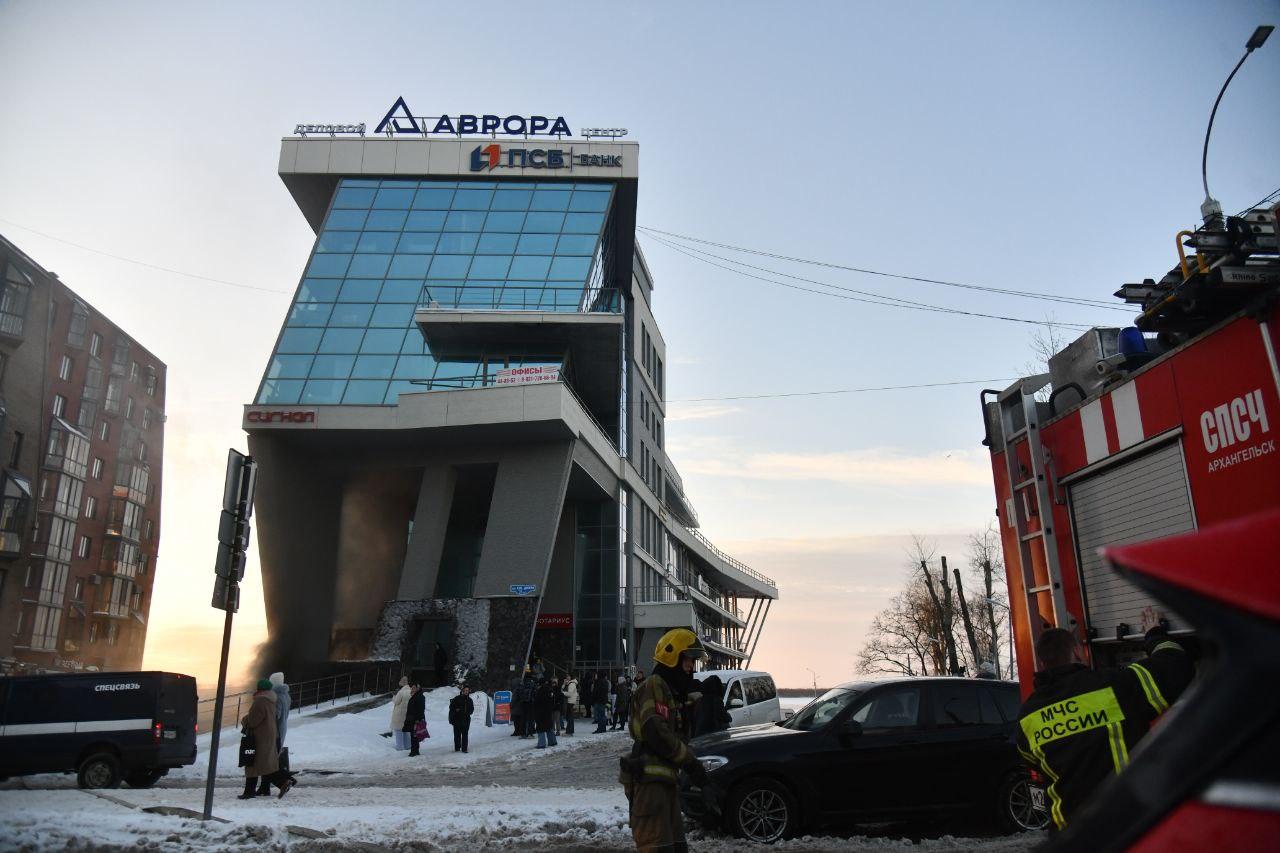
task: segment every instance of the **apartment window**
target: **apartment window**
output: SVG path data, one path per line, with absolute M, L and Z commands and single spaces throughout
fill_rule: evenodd
M 148 396 L 154 397 L 156 392 L 158 381 L 154 367 L 148 366 L 147 371 L 146 392 Z
M 76 554 L 77 558 L 83 559 L 88 558 L 91 548 L 91 537 L 82 534 L 77 541 Z
M 108 441 L 110 434 L 110 423 L 104 420 L 99 425 L 99 440 L 104 441 Z
M 95 457 L 92 464 L 91 471 L 91 475 L 93 479 L 102 480 L 103 461 L 101 458 Z
M 0 385 L 2 385 L 7 368 L 8 356 L 4 353 L 0 351 Z
M 112 646 L 116 645 L 118 637 L 118 625 L 113 622 L 108 625 L 107 636 L 107 644 Z
M 151 519 L 145 519 L 143 527 L 143 537 L 146 541 L 150 541 L 153 537 L 154 529 L 154 521 Z
M 72 600 L 77 601 L 83 601 L 84 578 L 77 578 L 74 583 L 73 589 Z
M 132 397 L 128 397 L 126 400 L 124 418 L 128 421 L 132 420 L 135 404 Z
M 91 520 L 96 518 L 97 512 L 97 499 L 93 496 L 88 496 L 85 502 L 84 517 Z
M 152 421 L 152 410 L 149 408 L 144 408 L 141 421 L 143 429 L 149 429 Z
M 150 558 L 148 555 L 143 554 L 139 556 L 137 575 L 146 575 Z
M 87 642 L 90 644 L 96 644 L 98 635 L 98 623 L 91 622 L 88 629 Z
M 65 412 L 67 400 L 63 395 L 55 394 L 53 402 L 52 411 L 55 416 L 62 417 Z
M 12 468 L 19 467 L 24 438 L 24 433 L 20 432 L 15 432 L 8 462 L 8 466 Z
M 78 414 L 77 425 L 79 428 L 87 433 L 92 430 L 94 424 L 97 418 L 98 408 L 97 403 L 89 400 L 82 400 Z
M 132 382 L 136 382 L 140 376 L 140 371 L 138 362 L 134 361 L 130 365 L 129 380 Z
M 78 300 L 74 300 L 72 306 L 72 313 L 69 325 L 67 339 L 67 344 L 79 348 L 84 346 L 88 320 L 88 313 L 87 306 Z
M 139 440 L 138 444 L 137 459 L 142 462 L 145 462 L 147 457 L 147 446 L 145 442 Z
M 16 337 L 21 337 L 23 333 L 32 283 L 29 277 L 10 262 L 7 266 L 6 274 L 0 282 L 0 332 Z
M 60 379 L 65 381 L 69 379 L 72 371 L 73 365 L 72 359 L 66 355 L 62 355 L 60 361 L 58 375 Z
M 97 357 L 101 357 L 103 346 L 103 339 L 100 333 L 93 332 L 90 341 L 90 351 L 93 356 Z

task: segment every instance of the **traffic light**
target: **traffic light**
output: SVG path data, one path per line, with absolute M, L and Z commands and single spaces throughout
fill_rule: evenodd
M 250 522 L 256 483 L 256 462 L 250 457 L 231 449 L 228 454 L 221 514 L 219 519 L 217 555 L 215 561 L 215 587 L 211 606 L 233 613 L 238 609 L 239 593 L 238 585 L 245 575 L 246 553 L 250 539 Z

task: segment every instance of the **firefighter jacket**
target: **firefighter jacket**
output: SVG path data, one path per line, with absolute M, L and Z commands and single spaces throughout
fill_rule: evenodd
M 637 782 L 661 781 L 676 785 L 679 768 L 695 762 L 696 758 L 685 742 L 687 735 L 684 704 L 660 675 L 655 673 L 638 685 L 631 698 L 629 732 L 634 742 L 633 756 L 637 759 L 632 781 Z
M 1122 668 L 1091 669 L 1078 662 L 1036 673 L 1036 687 L 1019 712 L 1018 748 L 1024 760 L 1047 777 L 1048 806 L 1055 829 L 1064 829 L 1093 791 L 1111 775 L 1119 773 L 1129 764 L 1129 752 L 1147 732 L 1152 722 L 1176 700 L 1190 681 L 1194 670 L 1183 649 L 1158 628 L 1147 634 L 1148 657 Z

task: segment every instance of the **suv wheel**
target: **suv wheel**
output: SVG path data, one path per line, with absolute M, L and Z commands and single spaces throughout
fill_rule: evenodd
M 736 788 L 729 801 L 727 815 L 732 830 L 739 836 L 754 842 L 771 843 L 792 835 L 798 826 L 798 811 L 795 799 L 784 785 L 772 779 L 764 778 L 748 779 Z
M 84 788 L 115 788 L 119 786 L 121 779 L 121 767 L 119 759 L 113 753 L 101 752 L 88 756 L 80 765 L 77 776 L 79 787 Z
M 160 769 L 142 769 L 133 771 L 125 775 L 124 782 L 132 788 L 148 788 L 155 784 L 167 771 Z
M 1032 785 L 1030 775 L 1024 771 L 1015 771 L 1006 777 L 999 790 L 999 798 L 997 804 L 1000 827 L 1007 832 L 1043 830 L 1048 824 L 1051 818 L 1045 805 L 1037 806 L 1032 797 Z

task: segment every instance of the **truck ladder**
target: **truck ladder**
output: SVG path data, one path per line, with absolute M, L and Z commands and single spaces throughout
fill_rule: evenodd
M 1013 521 L 1018 541 L 1019 562 L 1026 596 L 1025 611 L 1032 651 L 1045 627 L 1063 627 L 1074 632 L 1077 623 L 1066 608 L 1053 519 L 1053 500 L 1049 485 L 1040 433 L 1041 412 L 1034 394 L 1050 380 L 1046 373 L 1018 381 L 999 395 L 1001 438 L 1010 490 L 1008 513 Z M 1044 592 L 1051 592 L 1054 625 L 1043 625 L 1036 599 Z M 1038 550 L 1042 556 L 1048 579 L 1047 584 L 1037 584 L 1033 566 L 1033 556 Z M 1027 443 L 1030 472 L 1023 470 L 1017 451 L 1021 442 Z M 1040 522 L 1039 530 L 1029 530 L 1030 511 L 1038 514 Z M 1034 496 L 1034 510 L 1027 500 L 1029 490 Z

